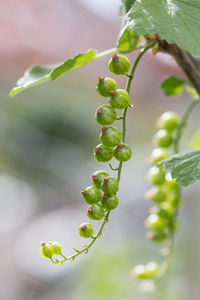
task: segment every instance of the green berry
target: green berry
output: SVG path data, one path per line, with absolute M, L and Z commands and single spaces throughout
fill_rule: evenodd
M 130 99 L 129 93 L 126 90 L 120 89 L 116 90 L 114 90 L 110 92 L 110 98 L 109 103 L 110 103 L 112 107 L 119 109 L 123 109 L 127 107 L 129 105 Z
M 43 242 L 41 242 L 40 254 L 44 257 L 49 258 L 51 258 L 52 257 L 54 253 L 52 244 L 50 242 L 50 244 L 45 242 L 44 240 Z
M 62 248 L 60 244 L 60 243 L 57 242 L 53 242 L 52 244 L 53 250 L 53 254 L 57 255 L 61 254 Z
M 90 186 L 88 187 L 83 191 L 81 193 L 83 196 L 85 202 L 90 205 L 91 204 L 97 203 L 102 200 L 102 195 L 99 189 L 98 189 L 93 186 Z
M 130 63 L 127 57 L 123 55 L 120 55 L 114 54 L 111 59 L 110 59 L 108 64 L 110 71 L 111 72 L 116 75 L 123 75 L 127 74 L 130 68 Z
M 111 210 L 115 209 L 118 205 L 118 201 L 119 202 L 117 197 L 115 196 L 117 195 L 112 195 L 104 194 L 103 198 L 101 202 L 104 209 L 105 208 L 107 210 Z
M 146 237 L 149 239 L 154 241 L 155 242 L 160 243 L 164 242 L 167 238 L 167 234 L 164 232 L 149 232 L 151 231 L 147 232 Z
M 94 230 L 92 225 L 88 223 L 82 223 L 79 227 L 78 231 L 80 236 L 85 238 L 89 238 L 93 235 L 94 231 Z
M 103 179 L 108 176 L 110 175 L 105 171 L 100 170 L 100 171 L 95 172 L 91 177 L 93 182 L 93 184 L 96 188 L 101 189 L 102 183 L 103 183 Z
M 162 167 L 158 167 L 154 166 L 148 171 L 147 177 L 149 181 L 152 185 L 159 185 L 163 183 L 164 183 L 165 179 L 165 173 Z
M 162 218 L 167 218 L 172 217 L 175 213 L 175 207 L 172 205 L 173 204 L 167 201 L 164 201 L 163 204 L 162 202 L 158 208 L 158 210 L 157 214 Z
M 89 207 L 87 213 L 87 215 L 90 219 L 95 220 L 99 220 L 103 218 L 104 216 L 104 210 L 102 206 L 98 204 L 94 204 L 90 206 Z
M 166 191 L 158 186 L 153 186 L 146 194 L 147 198 L 151 199 L 152 200 L 156 203 L 160 203 L 166 200 L 167 195 Z
M 102 96 L 105 97 L 109 97 L 110 95 L 110 91 L 116 90 L 117 88 L 117 84 L 115 80 L 111 78 L 107 77 L 100 77 L 99 75 L 99 81 L 96 87 L 97 92 Z
M 145 224 L 148 229 L 158 232 L 163 230 L 165 225 L 164 221 L 161 217 L 156 214 L 151 214 L 146 220 Z
M 155 143 L 157 145 L 162 148 L 166 148 L 171 146 L 173 142 L 173 137 L 170 132 L 169 132 L 164 129 L 160 129 L 159 132 L 158 130 L 154 136 L 153 140 Z
M 146 265 L 146 271 L 148 275 L 148 278 L 154 278 L 158 276 L 159 269 L 159 265 L 155 262 L 151 261 L 153 262 L 148 262 Z
M 114 148 L 114 155 L 117 160 L 123 162 L 127 161 L 131 158 L 132 154 L 132 151 L 129 145 L 125 144 L 121 144 L 123 143 L 119 144 Z
M 111 147 L 113 147 L 119 144 L 121 140 L 121 134 L 120 130 L 116 128 L 111 126 L 109 127 L 103 126 L 102 129 L 102 131 L 100 135 L 101 142 L 106 146 Z
M 106 146 L 102 144 L 97 145 L 94 149 L 94 156 L 97 161 L 102 162 L 107 162 L 111 160 L 113 156 L 114 153 L 112 148 Z
M 97 122 L 102 125 L 108 125 L 113 123 L 116 119 L 116 113 L 113 107 L 109 105 L 101 105 L 96 111 L 95 115 L 96 119 Z
M 150 162 L 154 164 L 158 163 L 158 162 L 163 160 L 167 158 L 168 156 L 169 158 L 169 153 L 166 149 L 160 148 L 155 148 L 152 152 L 149 157 Z
M 164 112 L 160 117 L 157 123 L 158 127 L 159 128 L 164 129 L 168 131 L 172 131 L 176 129 L 178 127 L 179 121 L 179 116 L 175 113 L 171 111 L 166 111 L 168 112 Z
M 166 185 L 169 189 L 173 190 L 178 191 L 180 187 L 180 184 L 175 181 L 177 180 L 173 179 L 172 178 L 171 173 L 167 173 L 165 177 L 166 181 Z
M 117 179 L 111 176 L 107 176 L 109 177 L 104 178 L 102 186 L 102 189 L 105 194 L 110 194 L 108 195 L 116 194 L 119 188 L 119 184 Z

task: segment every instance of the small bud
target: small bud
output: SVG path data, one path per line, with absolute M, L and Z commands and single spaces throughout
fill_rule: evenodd
M 99 81 L 100 82 L 104 80 L 104 77 L 100 76 L 98 77 Z
M 115 53 L 112 57 L 112 61 L 114 61 L 118 60 L 119 56 L 116 54 Z

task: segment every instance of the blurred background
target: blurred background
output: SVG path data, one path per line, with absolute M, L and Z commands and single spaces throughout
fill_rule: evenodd
M 164 110 L 173 110 L 182 115 L 190 99 L 186 94 L 177 97 L 166 98 L 159 88 L 160 82 L 169 75 L 184 76 L 170 57 L 159 54 L 154 57 L 148 52 L 138 67 L 131 93 L 131 101 L 135 108 L 128 113 L 128 123 L 127 142 L 132 146 L 133 156 L 130 162 L 124 165 L 119 195 L 120 205 L 111 215 L 109 224 L 106 226 L 102 237 L 91 250 L 88 255 L 83 255 L 73 263 L 67 262 L 61 267 L 54 265 L 39 255 L 40 240 L 57 240 L 62 244 L 65 255 L 71 255 L 73 247 L 79 248 L 86 243 L 78 235 L 77 231 L 79 224 L 88 220 L 86 214 L 87 206 L 83 203 L 80 191 L 91 184 L 90 175 L 98 169 L 108 169 L 106 165 L 99 165 L 93 158 L 93 147 L 99 143 L 100 126 L 95 122 L 94 110 L 106 100 L 96 94 L 97 76 L 112 76 L 107 69 L 107 58 L 96 61 L 57 80 L 30 89 L 13 98 L 8 98 L 8 93 L 18 79 L 30 65 L 56 63 L 87 49 L 92 48 L 102 51 L 114 47 L 119 30 L 119 14 L 120 0 L 56 0 L 37 0 L 33 1 L 21 0 L 0 0 L 0 63 L 1 67 L 0 94 L 0 239 L 0 299 L 5 300 L 90 300 L 107 299 L 144 300 L 148 299 L 179 300 L 199 300 L 200 260 L 199 218 L 200 204 L 198 183 L 184 190 L 184 203 L 180 215 L 180 228 L 177 234 L 174 262 L 167 276 L 153 293 L 142 293 L 137 284 L 130 275 L 130 270 L 136 264 L 159 259 L 159 248 L 150 241 L 145 240 L 144 220 L 147 216 L 150 203 L 144 199 L 144 194 L 148 187 L 145 177 L 149 167 L 146 158 L 152 149 L 151 140 L 155 130 L 155 121 Z M 185 133 L 183 145 L 184 149 L 189 149 L 191 137 L 199 126 L 199 106 L 190 118 L 190 124 Z M 125 83 L 123 79 L 115 78 L 122 89 Z M 129 57 L 132 61 L 136 54 L 131 53 Z M 94 224 L 97 229 L 100 224 Z

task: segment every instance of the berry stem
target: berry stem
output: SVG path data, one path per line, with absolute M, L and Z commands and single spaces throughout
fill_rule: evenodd
M 180 143 L 183 133 L 183 131 L 187 124 L 189 118 L 192 112 L 195 107 L 200 101 L 200 96 L 199 98 L 192 101 L 187 108 L 180 123 L 178 127 L 176 136 L 174 142 L 174 153 L 176 153 L 180 152 Z

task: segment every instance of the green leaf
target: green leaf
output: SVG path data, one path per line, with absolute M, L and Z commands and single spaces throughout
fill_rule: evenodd
M 122 35 L 120 32 L 119 38 L 117 42 L 117 48 L 119 52 L 123 53 L 127 53 L 132 51 L 136 49 L 137 49 L 138 36 L 136 35 L 132 29 L 127 28 L 123 33 Z
M 67 59 L 64 63 L 62 63 L 53 69 L 51 73 L 51 79 L 54 80 L 60 76 L 68 72 L 76 69 L 96 59 L 97 59 L 96 52 L 96 50 L 91 49 L 93 50 L 88 50 L 87 52 L 79 54 L 78 53 L 75 57 Z
M 129 12 L 127 14 L 125 19 L 124 32 L 126 28 L 133 29 L 137 35 L 154 34 L 158 32 L 161 38 L 166 40 L 170 43 L 175 43 L 181 48 L 187 51 L 196 56 L 200 55 L 200 1 L 198 0 L 136 0 Z
M 162 87 L 161 88 L 167 96 L 178 95 L 182 93 L 183 92 L 184 84 L 185 86 L 185 81 L 177 78 L 175 77 L 169 77 L 163 81 L 160 87 Z
M 184 187 L 189 185 L 193 183 L 197 180 L 200 179 L 200 150 L 196 150 L 196 151 L 187 152 L 174 155 L 167 159 L 160 162 L 160 164 L 163 164 L 166 170 L 171 172 L 172 178 L 175 178 L 177 182 L 178 182 Z
M 11 96 L 13 96 L 22 91 L 26 89 L 35 85 L 37 85 L 48 80 L 54 80 L 64 74 L 68 72 L 76 69 L 92 61 L 113 53 L 117 49 L 115 48 L 99 53 L 97 53 L 97 51 L 92 49 L 87 51 L 83 53 L 78 54 L 72 58 L 67 59 L 66 61 L 60 64 L 45 67 L 39 66 L 34 66 L 26 71 L 23 77 L 20 78 L 17 82 L 16 86 L 11 90 L 10 95 Z
M 136 0 L 124 0 L 124 2 L 123 0 L 126 11 L 127 12 L 130 10 L 135 1 Z
M 54 67 L 50 67 L 33 66 L 33 67 L 29 69 L 25 72 L 23 77 L 22 77 L 17 81 L 16 85 L 10 92 L 10 96 L 14 96 L 15 95 L 21 91 L 33 86 L 41 83 L 46 81 L 50 79 L 50 75 L 52 70 Z

